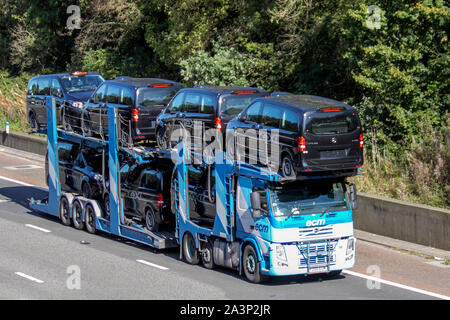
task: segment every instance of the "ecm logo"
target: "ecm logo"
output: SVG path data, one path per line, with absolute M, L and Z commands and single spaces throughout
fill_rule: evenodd
M 306 226 L 308 227 L 315 226 L 320 226 L 325 225 L 325 219 L 318 219 L 316 220 L 309 220 L 306 222 Z

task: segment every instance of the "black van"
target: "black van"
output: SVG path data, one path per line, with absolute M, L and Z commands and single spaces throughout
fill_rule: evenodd
M 357 111 L 352 107 L 344 103 L 331 99 L 309 95 L 298 95 L 288 94 L 256 99 L 232 121 L 228 124 L 227 134 L 234 135 L 236 150 L 245 150 L 245 160 L 254 160 L 253 164 L 261 159 L 261 152 L 249 152 L 246 137 L 251 128 L 257 133 L 253 136 L 258 137 L 265 133 L 269 144 L 271 139 L 278 148 L 278 160 L 283 176 L 291 178 L 300 173 L 332 171 L 339 171 L 343 173 L 354 174 L 363 163 L 363 138 L 361 126 Z M 270 136 L 274 129 L 279 130 L 278 143 Z M 236 139 L 240 135 L 244 135 L 244 139 Z M 265 155 L 271 155 L 270 149 Z
M 216 128 L 224 133 L 227 124 L 254 99 L 268 95 L 266 91 L 253 87 L 231 86 L 215 86 L 202 85 L 191 88 L 186 88 L 179 91 L 173 98 L 165 109 L 157 118 L 156 131 L 156 136 L 157 144 L 160 149 L 167 149 L 169 146 L 170 138 L 173 131 L 182 126 L 193 136 L 193 132 L 194 121 L 199 121 L 205 130 L 212 128 Z
M 107 80 L 95 91 L 84 107 L 84 112 L 81 121 L 82 132 L 87 136 L 93 135 L 96 133 L 103 135 L 107 134 L 108 126 L 108 104 L 118 108 L 121 119 L 121 131 L 130 134 L 133 141 L 140 140 L 146 140 L 154 138 L 156 118 L 170 100 L 182 87 L 180 83 L 164 79 L 152 78 L 132 78 L 122 77 L 118 80 Z
M 47 122 L 46 117 L 47 113 L 46 106 L 46 97 L 51 96 L 55 97 L 57 114 L 57 125 L 61 124 L 61 120 L 62 106 L 64 105 L 77 110 L 81 110 L 84 102 L 88 100 L 91 95 L 94 91 L 104 80 L 98 73 L 92 72 L 73 72 L 69 73 L 42 75 L 31 78 L 28 83 L 26 100 L 27 108 L 27 115 L 30 126 L 33 131 L 39 130 L 47 127 Z
M 136 217 L 145 222 L 145 227 L 151 231 L 158 231 L 160 224 L 168 224 L 174 219 L 170 209 L 170 185 L 173 168 L 173 164 L 169 161 L 162 159 L 160 161 L 156 160 L 147 164 L 125 163 L 120 167 L 121 195 L 123 200 L 124 214 L 129 217 Z

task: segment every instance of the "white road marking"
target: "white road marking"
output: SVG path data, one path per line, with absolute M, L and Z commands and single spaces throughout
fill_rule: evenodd
M 15 272 L 15 274 L 19 276 L 27 279 L 40 284 L 44 283 L 45 282 L 41 280 L 25 274 L 21 272 Z
M 420 289 L 401 284 L 390 281 L 375 277 L 355 272 L 348 270 L 343 270 L 342 273 L 343 273 L 354 276 L 363 278 L 369 280 L 374 281 L 403 289 L 430 296 L 433 297 L 446 300 L 450 300 L 450 296 L 447 296 Z
M 155 264 L 152 263 L 144 260 L 135 260 L 139 263 L 150 266 L 156 268 L 163 270 L 169 270 L 169 268 L 166 268 L 166 267 Z
M 32 228 L 46 233 L 50 233 L 51 231 L 40 227 L 29 224 L 25 224 L 26 227 Z
M 10 200 L 6 199 L 2 199 L 1 198 L 0 203 L 10 202 Z
M 2 176 L 0 176 L 0 179 L 4 180 L 18 184 L 25 186 L 37 188 L 41 190 L 48 191 L 48 189 L 38 186 L 30 184 L 17 180 L 9 178 Z
M 43 168 L 42 166 L 34 165 L 20 165 L 16 166 L 6 166 L 2 168 L 9 170 L 14 170 L 16 171 L 21 170 L 34 169 L 38 169 Z

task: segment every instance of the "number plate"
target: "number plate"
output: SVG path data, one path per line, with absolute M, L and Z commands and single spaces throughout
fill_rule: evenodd
M 327 272 L 328 270 L 327 266 L 314 266 L 316 267 L 311 267 L 309 268 L 309 272 L 308 272 L 309 274 L 320 273 Z
M 323 159 L 332 159 L 339 158 L 347 156 L 346 155 L 345 149 L 340 149 L 340 150 L 322 151 L 320 153 L 320 158 Z

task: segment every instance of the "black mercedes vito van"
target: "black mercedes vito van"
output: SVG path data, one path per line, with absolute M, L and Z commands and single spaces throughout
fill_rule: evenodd
M 237 144 L 235 150 L 245 150 L 245 159 L 252 160 L 256 163 L 261 159 L 260 137 L 262 132 L 268 138 L 269 146 L 271 137 L 274 146 L 278 148 L 278 163 L 283 175 L 290 178 L 309 172 L 339 171 L 351 175 L 357 173 L 357 168 L 363 165 L 363 136 L 359 117 L 357 111 L 352 107 L 342 102 L 318 96 L 288 94 L 256 99 L 227 125 L 227 135 L 232 134 Z M 249 129 L 254 130 L 253 135 L 258 138 L 258 152 L 250 152 L 245 138 L 249 133 Z M 278 141 L 273 138 L 274 130 L 279 130 Z M 244 139 L 235 139 L 240 135 L 244 135 Z M 264 156 L 271 156 L 271 149 Z M 258 159 L 249 159 L 253 156 Z
M 130 132 L 132 141 L 153 139 L 155 132 L 155 124 L 156 118 L 170 100 L 182 87 L 180 83 L 164 79 L 152 78 L 133 78 L 121 77 L 121 80 L 107 80 L 95 91 L 84 107 L 84 112 L 81 125 L 83 133 L 88 136 L 98 133 L 102 135 L 107 134 L 108 126 L 108 104 L 118 108 L 121 119 L 121 128 L 123 132 Z
M 158 117 L 156 127 L 156 138 L 158 147 L 166 150 L 169 146 L 170 138 L 173 131 L 183 125 L 193 138 L 193 130 L 194 122 L 197 121 L 202 125 L 204 130 L 215 128 L 223 133 L 225 132 L 226 125 L 254 99 L 269 95 L 266 91 L 253 87 L 231 86 L 215 86 L 202 85 L 191 88 L 186 88 L 181 90 L 176 94 L 168 105 Z
M 26 100 L 28 121 L 32 130 L 35 131 L 47 127 L 47 120 L 46 97 L 51 96 L 55 97 L 57 114 L 57 125 L 61 124 L 63 106 L 66 105 L 71 108 L 79 111 L 84 102 L 87 101 L 96 88 L 104 81 L 103 77 L 97 73 L 93 72 L 86 72 L 76 71 L 78 72 L 55 74 L 42 75 L 31 78 L 28 83 Z

